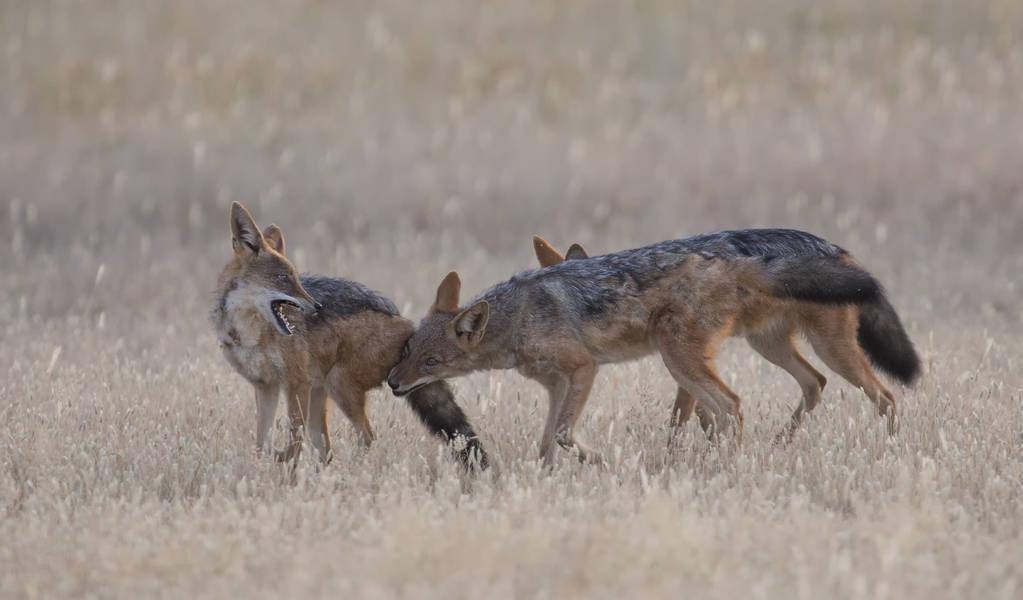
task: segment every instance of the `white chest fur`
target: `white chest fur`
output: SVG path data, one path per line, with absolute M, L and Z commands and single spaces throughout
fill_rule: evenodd
M 217 336 L 226 358 L 241 375 L 254 382 L 270 382 L 278 379 L 284 368 L 281 351 L 275 341 L 276 336 L 271 324 L 266 321 L 258 303 L 266 301 L 261 293 L 246 286 L 240 286 L 227 293 L 217 324 Z

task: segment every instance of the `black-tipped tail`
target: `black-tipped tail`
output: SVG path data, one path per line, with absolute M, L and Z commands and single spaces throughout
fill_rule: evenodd
M 858 266 L 844 262 L 839 257 L 806 255 L 770 259 L 765 261 L 765 270 L 774 296 L 825 304 L 859 304 L 874 301 L 881 296 L 881 287 L 870 274 Z
M 921 363 L 913 345 L 906 332 L 897 313 L 883 293 L 879 293 L 875 300 L 860 305 L 858 341 L 872 363 L 880 370 L 906 385 L 911 385 L 921 374 Z
M 445 381 L 436 381 L 413 391 L 407 395 L 408 404 L 430 432 L 447 442 L 459 445 L 464 441 L 465 446 L 457 451 L 457 458 L 464 467 L 470 470 L 477 468 L 484 471 L 488 466 L 488 458 L 474 430 L 462 410 L 455 401 L 449 384 Z

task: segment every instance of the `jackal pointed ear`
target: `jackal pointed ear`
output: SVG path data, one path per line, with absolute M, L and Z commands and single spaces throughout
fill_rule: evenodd
M 489 303 L 484 300 L 480 300 L 457 315 L 453 321 L 454 330 L 459 340 L 463 342 L 470 348 L 477 346 L 483 338 L 484 332 L 489 318 L 490 310 Z
M 567 251 L 565 256 L 565 260 L 577 260 L 589 258 L 589 255 L 581 245 L 577 243 L 573 243 Z
M 554 247 L 541 237 L 535 235 L 533 238 L 533 244 L 536 257 L 541 268 L 559 264 L 565 260 L 565 257 L 560 254 Z
M 275 224 L 272 224 L 263 231 L 263 238 L 270 247 L 280 254 L 285 254 L 285 242 L 283 232 L 279 226 Z
M 451 271 L 444 279 L 438 287 L 434 304 L 431 310 L 434 312 L 455 313 L 459 311 L 460 280 L 457 272 Z
M 237 202 L 233 202 L 230 211 L 230 219 L 232 235 L 232 244 L 236 251 L 244 250 L 257 254 L 264 240 L 253 218 L 246 208 Z

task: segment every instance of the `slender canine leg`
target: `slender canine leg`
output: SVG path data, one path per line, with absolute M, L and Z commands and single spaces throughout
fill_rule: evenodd
M 591 358 L 589 362 L 571 372 L 569 376 L 568 392 L 559 412 L 555 433 L 555 439 L 559 445 L 568 450 L 575 450 L 578 454 L 580 461 L 595 464 L 601 464 L 605 462 L 600 453 L 590 449 L 574 437 L 574 427 L 588 399 L 597 371 L 597 364 Z
M 365 391 L 357 390 L 348 388 L 341 396 L 340 407 L 342 411 L 357 430 L 360 442 L 364 447 L 369 448 L 375 439 L 375 434 L 373 431 L 366 412 L 366 407 L 367 395 Z
M 702 330 L 676 316 L 663 316 L 656 324 L 656 340 L 664 363 L 681 388 L 696 399 L 697 407 L 702 406 L 706 419 L 697 411 L 701 418 L 701 424 L 713 437 L 720 431 L 728 430 L 734 420 L 741 437 L 742 417 L 739 398 L 718 376 L 711 361 L 716 354 L 718 342 L 724 336 Z
M 825 318 L 816 319 L 812 324 L 808 324 L 808 337 L 815 351 L 825 364 L 856 387 L 861 389 L 875 405 L 880 416 L 886 417 L 889 435 L 896 434 L 896 405 L 894 396 L 877 378 L 857 339 L 858 325 L 858 313 L 854 306 L 841 310 L 830 311 Z
M 674 430 L 678 430 L 692 415 L 695 412 L 702 426 L 705 430 L 710 426 L 711 420 L 711 416 L 701 405 L 697 403 L 695 397 L 682 387 L 677 388 L 675 403 L 673 407 L 670 424 Z
M 797 381 L 802 391 L 802 397 L 789 422 L 776 438 L 780 441 L 790 439 L 795 430 L 800 424 L 804 414 L 814 409 L 820 403 L 822 391 L 827 382 L 826 378 L 814 368 L 800 353 L 794 342 L 794 330 L 788 330 L 747 337 L 749 345 L 771 363 L 784 369 Z
M 856 387 L 862 390 L 875 405 L 879 415 L 886 418 L 888 431 L 890 435 L 896 434 L 896 406 L 894 397 L 888 389 L 877 379 L 872 370 L 867 359 L 857 345 L 855 351 L 849 349 L 847 344 L 837 348 L 830 346 L 831 340 L 820 339 L 814 335 L 810 335 L 811 343 L 819 357 L 833 370 Z M 853 337 L 853 344 L 857 343 Z
M 286 449 L 277 455 L 280 462 L 297 460 L 300 456 L 304 432 L 309 415 L 310 389 L 309 383 L 289 383 L 285 389 L 290 425 L 290 436 L 289 443 Z
M 721 430 L 727 433 L 735 425 L 737 437 L 741 440 L 743 429 L 743 416 L 741 412 L 741 400 L 737 394 L 727 386 L 717 373 L 712 363 L 708 361 L 703 364 L 696 381 L 707 394 L 714 395 L 718 401 L 719 405 L 730 406 L 730 410 L 726 416 Z M 716 423 L 713 428 L 717 429 Z
M 342 371 L 338 369 L 332 369 L 328 376 L 328 383 L 333 397 L 338 406 L 355 428 L 359 437 L 361 445 L 368 448 L 375 439 L 375 435 L 370 424 L 366 411 L 367 394 L 365 390 L 359 388 L 353 383 L 346 380 Z
M 262 454 L 269 451 L 269 434 L 277 411 L 279 388 L 276 384 L 254 385 L 256 406 L 256 443 L 257 453 Z
M 569 389 L 569 378 L 561 374 L 552 374 L 544 377 L 540 380 L 547 390 L 549 398 L 549 404 L 546 422 L 540 445 L 540 457 L 548 465 L 552 458 L 552 451 L 555 445 L 555 437 L 559 415 Z
M 681 387 L 677 389 L 676 397 L 671 416 L 671 427 L 678 428 L 690 418 L 696 405 L 696 400 L 690 393 Z
M 310 393 L 308 427 L 308 432 L 312 445 L 317 451 L 320 462 L 329 463 L 331 446 L 327 421 L 327 395 L 325 389 L 319 385 L 312 388 Z

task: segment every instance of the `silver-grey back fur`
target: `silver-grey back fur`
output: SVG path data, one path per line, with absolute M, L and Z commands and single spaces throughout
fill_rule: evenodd
M 335 317 L 344 317 L 370 310 L 394 316 L 398 315 L 399 311 L 392 301 L 383 295 L 357 282 L 342 278 L 337 278 L 306 274 L 301 276 L 301 284 L 323 307 L 316 316 L 306 318 L 311 327 Z
M 539 310 L 532 316 L 543 319 L 547 315 L 553 323 L 566 319 L 575 323 L 599 318 L 625 298 L 639 294 L 694 253 L 706 258 L 738 259 L 743 258 L 757 258 L 768 262 L 778 258 L 805 257 L 837 258 L 848 253 L 841 247 L 806 232 L 784 229 L 749 229 L 725 231 L 666 241 L 638 248 L 577 260 L 566 261 L 556 265 L 523 272 L 488 289 L 471 301 L 486 300 L 493 305 L 532 306 Z M 521 302 L 528 297 L 529 303 Z

